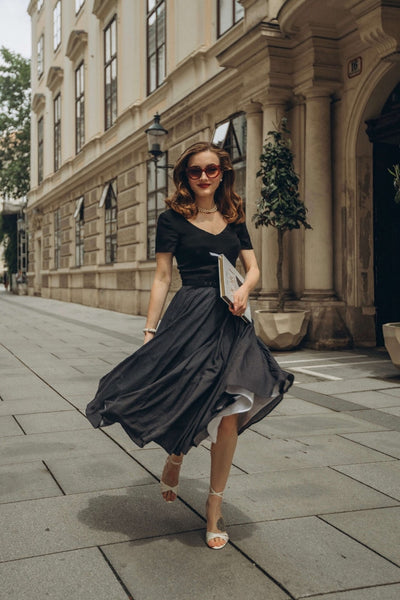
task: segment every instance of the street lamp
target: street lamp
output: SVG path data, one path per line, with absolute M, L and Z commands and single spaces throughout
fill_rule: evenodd
M 157 162 L 162 155 L 164 154 L 165 150 L 165 142 L 168 131 L 161 125 L 160 120 L 160 116 L 157 112 L 154 116 L 154 120 L 148 129 L 144 130 L 147 136 L 148 144 L 149 154 L 151 154 L 155 163 L 157 168 L 173 168 L 173 165 L 158 165 Z

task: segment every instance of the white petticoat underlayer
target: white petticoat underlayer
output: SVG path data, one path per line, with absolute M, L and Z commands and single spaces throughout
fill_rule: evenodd
M 217 441 L 218 428 L 223 417 L 234 414 L 239 414 L 238 421 L 238 431 L 259 412 L 266 404 L 265 398 L 256 395 L 252 392 L 239 386 L 228 386 L 226 392 L 234 396 L 235 398 L 234 402 L 218 413 L 218 416 L 211 420 L 207 427 L 208 436 L 206 439 L 214 443 Z M 276 383 L 270 398 L 271 401 L 279 395 L 279 387 Z

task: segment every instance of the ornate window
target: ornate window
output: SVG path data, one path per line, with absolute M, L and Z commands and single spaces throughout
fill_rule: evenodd
M 155 259 L 155 250 L 156 228 L 157 221 L 159 214 L 165 210 L 165 199 L 167 195 L 167 169 L 162 167 L 166 167 L 167 161 L 167 153 L 164 153 L 157 163 L 158 167 L 156 167 L 156 163 L 152 160 L 147 161 L 147 259 Z
M 117 258 L 117 199 L 115 187 L 115 181 L 108 184 L 103 191 L 102 199 L 99 201 L 101 206 L 103 200 L 105 208 L 105 263 L 114 263 Z
M 239 113 L 232 116 L 228 119 L 217 125 L 212 138 L 212 142 L 229 153 L 235 170 L 235 189 L 245 202 L 246 188 L 246 155 L 247 133 L 247 123 L 245 113 Z
M 77 14 L 80 10 L 82 6 L 83 5 L 85 0 L 75 0 L 75 13 Z
M 55 52 L 61 44 L 61 0 L 58 0 L 53 10 L 53 48 Z
M 84 63 L 82 62 L 76 70 L 75 73 L 75 131 L 76 149 L 76 153 L 79 153 L 85 142 L 85 112 L 84 79 Z
M 104 31 L 104 37 L 105 81 L 105 128 L 106 130 L 113 125 L 117 117 L 117 28 L 116 17 L 115 15 Z
M 58 94 L 54 100 L 54 170 L 56 171 L 60 168 L 61 164 L 61 94 Z
M 54 213 L 54 265 L 55 269 L 60 268 L 61 246 L 61 210 L 59 207 Z
M 39 186 L 43 179 L 43 171 L 44 141 L 44 137 L 43 116 L 38 121 L 38 184 Z
M 244 14 L 244 9 L 238 0 L 218 0 L 217 7 L 217 36 L 220 37 L 241 19 L 243 18 Z
M 161 85 L 165 78 L 166 72 L 166 4 L 165 0 L 147 0 L 147 86 L 149 94 Z
M 74 215 L 75 221 L 75 265 L 79 267 L 83 266 L 84 262 L 84 198 L 82 195 L 76 202 L 76 206 Z
M 37 70 L 38 78 L 39 78 L 43 75 L 44 69 L 44 35 L 42 34 L 39 39 L 37 45 Z

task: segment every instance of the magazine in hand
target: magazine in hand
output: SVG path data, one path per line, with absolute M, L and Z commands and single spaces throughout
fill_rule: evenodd
M 233 305 L 233 297 L 234 293 L 242 284 L 244 280 L 243 277 L 223 254 L 219 254 L 218 257 L 219 274 L 220 292 L 221 298 L 231 306 Z M 245 312 L 241 318 L 247 323 L 252 323 L 250 304 L 248 303 Z

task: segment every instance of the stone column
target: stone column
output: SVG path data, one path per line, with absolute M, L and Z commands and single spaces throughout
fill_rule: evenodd
M 330 101 L 330 96 L 326 93 L 314 91 L 306 95 L 305 158 L 305 176 L 304 197 L 308 212 L 307 218 L 313 229 L 305 231 L 305 282 L 304 299 L 321 299 L 334 298 L 333 283 L 333 227 L 332 204 L 332 175 L 331 152 Z
M 256 208 L 256 203 L 260 193 L 261 181 L 255 176 L 259 168 L 259 157 L 262 151 L 263 139 L 263 116 L 261 103 L 255 102 L 250 102 L 243 107 L 246 112 L 247 128 L 246 169 L 246 222 L 258 262 L 261 263 L 261 239 L 262 233 L 260 228 L 256 229 L 253 218 Z M 256 289 L 260 288 L 260 281 Z
M 262 227 L 261 272 L 261 295 L 268 297 L 277 297 L 277 287 L 276 268 L 278 256 L 277 231 L 272 227 Z M 263 104 L 263 143 L 264 143 L 269 131 L 277 128 L 281 119 L 284 115 L 285 105 L 284 100 L 280 99 L 275 101 L 268 99 Z

